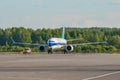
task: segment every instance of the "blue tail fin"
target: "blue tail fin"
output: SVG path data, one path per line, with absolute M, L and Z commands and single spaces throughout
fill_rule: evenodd
M 65 28 L 63 27 L 62 33 L 62 37 L 60 38 L 65 39 Z

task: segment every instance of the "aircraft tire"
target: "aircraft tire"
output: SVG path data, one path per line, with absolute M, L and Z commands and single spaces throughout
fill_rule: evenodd
M 66 50 L 62 51 L 65 53 L 63 54 L 67 54 L 67 51 Z
M 48 54 L 52 54 L 52 50 L 50 48 L 48 51 Z

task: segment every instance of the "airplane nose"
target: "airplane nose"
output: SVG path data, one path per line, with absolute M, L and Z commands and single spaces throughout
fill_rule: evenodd
M 53 43 L 49 43 L 49 46 L 53 46 L 54 44 Z
M 54 41 L 50 39 L 47 41 L 48 46 L 52 46 L 56 45 L 55 41 Z

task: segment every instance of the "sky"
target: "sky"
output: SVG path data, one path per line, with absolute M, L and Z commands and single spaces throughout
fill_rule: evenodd
M 23 27 L 36 29 L 41 28 L 56 28 L 64 26 L 67 27 L 83 27 L 81 28 L 88 27 L 115 27 L 120 28 L 120 0 L 0 0 L 0 28 L 5 28 L 18 27 L 23 26 Z

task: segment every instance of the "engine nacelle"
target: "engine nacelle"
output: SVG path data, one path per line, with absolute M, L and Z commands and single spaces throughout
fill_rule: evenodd
M 39 50 L 41 51 L 45 51 L 45 46 L 39 46 Z
M 73 46 L 72 45 L 68 45 L 67 47 L 66 45 L 66 51 L 70 52 L 73 51 Z

